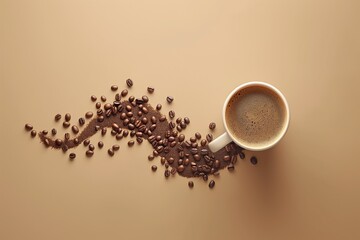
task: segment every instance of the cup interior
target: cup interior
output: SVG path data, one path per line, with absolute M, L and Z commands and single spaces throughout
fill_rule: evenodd
M 285 97 L 278 89 L 271 85 L 267 83 L 263 82 L 249 82 L 239 86 L 232 91 L 228 96 L 224 104 L 223 111 L 223 120 L 226 131 L 234 142 L 245 149 L 255 151 L 260 151 L 268 149 L 272 147 L 279 142 L 286 132 L 288 128 L 290 117 L 289 107 Z M 282 125 L 281 129 L 276 135 L 276 137 L 272 138 L 271 141 L 264 142 L 264 144 L 253 144 L 246 142 L 243 140 L 238 138 L 234 135 L 232 130 L 229 125 L 226 112 L 230 101 L 234 96 L 242 90 L 247 88 L 258 87 L 264 88 L 268 91 L 270 91 L 273 95 L 278 97 L 282 103 L 284 111 L 284 117 L 282 121 Z

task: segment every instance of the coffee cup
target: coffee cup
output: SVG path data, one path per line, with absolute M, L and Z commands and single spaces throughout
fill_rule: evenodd
M 232 141 L 239 146 L 247 150 L 256 151 L 260 151 L 268 149 L 277 144 L 283 137 L 287 131 L 289 125 L 290 115 L 289 107 L 285 97 L 276 87 L 264 82 L 248 82 L 237 87 L 228 95 L 223 106 L 222 117 L 225 129 L 225 133 L 209 143 L 209 148 L 212 152 L 216 152 Z

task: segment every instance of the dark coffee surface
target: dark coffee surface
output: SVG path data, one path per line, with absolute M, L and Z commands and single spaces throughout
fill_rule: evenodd
M 281 99 L 276 95 L 266 88 L 259 86 L 254 86 L 241 90 L 230 99 L 226 112 L 227 124 L 232 135 L 244 143 L 254 146 L 262 146 L 272 142 L 280 133 L 283 128 L 285 117 L 285 106 Z

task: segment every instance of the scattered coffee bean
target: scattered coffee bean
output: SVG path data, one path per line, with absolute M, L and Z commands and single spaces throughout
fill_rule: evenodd
M 212 179 L 209 183 L 209 188 L 212 188 L 210 189 L 214 188 L 215 184 L 215 181 L 213 180 Z
M 147 90 L 149 94 L 150 92 L 150 94 L 154 92 L 155 89 L 152 87 L 148 87 Z
M 195 133 L 195 138 L 199 140 L 200 138 L 201 140 L 201 134 L 198 132 Z
M 180 173 L 184 171 L 185 169 L 184 165 L 179 165 L 177 169 L 178 172 Z
M 128 146 L 131 147 L 133 146 L 135 142 L 133 141 L 135 140 L 131 140 L 128 142 Z
M 64 142 L 60 139 L 56 139 L 55 142 L 55 143 L 57 146 L 61 146 L 63 143 Z
M 203 139 L 202 139 L 200 143 L 202 145 L 200 146 L 205 146 L 207 144 L 207 140 Z
M 118 90 L 118 86 L 116 85 L 112 85 L 111 88 L 112 91 L 117 91 Z
M 148 160 L 151 161 L 154 159 L 154 155 L 153 154 L 149 154 L 151 155 L 148 155 Z
M 145 95 L 141 97 L 143 98 L 142 99 L 144 103 L 147 103 L 149 100 L 147 96 Z
M 213 122 L 212 121 L 209 125 L 209 128 L 210 130 L 214 130 L 216 128 L 216 124 Z
M 69 133 L 65 133 L 64 136 L 65 140 L 69 140 L 70 138 L 70 134 Z
M 106 135 L 107 131 L 107 128 L 102 128 L 101 133 L 102 136 Z
M 98 98 L 94 95 L 91 96 L 91 101 L 95 102 L 97 99 Z
M 101 103 L 99 102 L 98 101 L 95 105 L 96 109 L 100 109 L 101 107 Z
M 98 147 L 101 148 L 103 148 L 104 144 L 102 141 L 99 141 L 98 143 Z
M 157 111 L 161 110 L 162 106 L 161 104 L 157 104 L 156 106 L 156 110 L 159 110 Z
M 87 150 L 86 152 L 86 156 L 89 157 L 93 156 L 94 152 L 91 150 Z
M 114 151 L 118 151 L 120 148 L 120 146 L 116 144 L 112 146 L 112 148 Z
M 223 158 L 224 162 L 225 160 L 226 162 L 230 160 L 230 156 L 229 155 L 225 155 Z
M 164 122 L 166 120 L 166 116 L 165 115 L 161 115 L 161 117 L 159 119 L 160 122 Z
M 204 174 L 203 176 L 203 180 L 206 181 L 208 181 L 208 175 Z
M 59 121 L 62 117 L 61 114 L 56 114 L 55 117 L 55 121 Z
M 48 131 L 47 130 L 43 130 L 42 133 L 43 135 L 47 135 L 48 133 Z
M 233 171 L 235 167 L 234 166 L 232 163 L 230 163 L 227 168 L 229 171 Z
M 68 113 L 66 113 L 65 116 L 65 121 L 69 122 L 71 119 L 71 115 Z
M 178 138 L 178 139 L 179 142 L 183 142 L 185 138 L 185 135 L 184 134 L 180 134 Z
M 134 96 L 130 96 L 128 100 L 130 101 L 128 102 L 132 102 L 136 99 L 135 98 Z
M 77 126 L 73 125 L 72 127 L 72 131 L 75 135 L 76 134 L 79 132 L 79 128 Z
M 63 126 L 64 128 L 68 128 L 70 126 L 70 122 L 63 122 Z
M 82 126 L 85 124 L 85 119 L 82 117 L 78 119 L 79 125 Z
M 108 103 L 107 103 L 104 105 L 104 109 L 107 110 L 108 110 L 112 108 L 112 104 Z
M 193 188 L 194 186 L 194 182 L 193 181 L 189 181 L 188 184 L 189 188 Z
M 73 142 L 74 142 L 75 145 L 78 145 L 79 143 L 79 139 L 78 138 L 74 138 Z
M 172 120 L 175 116 L 175 113 L 172 109 L 170 112 L 169 110 L 169 116 Z
M 168 96 L 166 99 L 168 103 L 172 103 L 174 99 L 172 96 Z
M 164 173 L 165 178 L 168 178 L 170 176 L 170 172 L 167 168 Z
M 50 143 L 48 139 L 46 137 L 44 140 L 44 144 L 47 148 L 50 144 Z
M 188 124 L 190 123 L 190 119 L 187 117 L 185 117 L 184 120 L 185 123 Z
M 206 139 L 209 143 L 210 142 L 213 140 L 213 135 L 209 133 L 209 134 L 206 135 Z
M 131 88 L 133 86 L 133 82 L 130 78 L 126 80 L 126 83 L 129 88 Z
M 54 127 L 51 131 L 51 132 L 53 136 L 57 134 L 57 131 Z
M 152 165 L 151 169 L 153 169 L 151 170 L 155 172 L 157 170 L 157 166 L 156 165 Z
M 69 156 L 70 160 L 72 160 L 76 158 L 76 154 L 74 153 L 70 153 Z
M 27 131 L 31 131 L 33 128 L 34 127 L 30 124 L 25 124 L 25 128 Z
M 239 151 L 239 155 L 240 159 L 244 159 L 245 158 L 245 154 L 241 151 L 240 153 Z
M 256 165 L 258 162 L 256 157 L 254 156 L 253 156 L 250 158 L 250 162 L 254 165 Z
M 90 140 L 89 139 L 85 139 L 87 140 L 84 140 L 83 144 L 85 145 L 83 146 L 88 146 L 90 144 Z
M 30 133 L 32 137 L 35 137 L 37 134 L 36 130 L 31 130 L 31 133 Z
M 93 144 L 89 144 L 88 148 L 90 149 L 88 150 L 94 151 L 95 147 Z
M 106 102 L 107 99 L 103 94 L 100 98 L 102 102 Z

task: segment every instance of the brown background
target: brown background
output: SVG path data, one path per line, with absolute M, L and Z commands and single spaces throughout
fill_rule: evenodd
M 360 1 L 258 1 L 72 1 L 8 1 L 0 0 L 0 69 L 1 93 L 0 222 L 0 239 L 251 239 L 360 239 L 359 146 L 360 122 L 359 94 L 360 32 Z M 257 80 L 269 82 L 282 90 L 288 99 L 292 113 L 289 131 L 279 145 L 268 151 L 257 153 L 259 164 L 253 167 L 249 162 L 250 152 L 245 161 L 239 161 L 234 172 L 222 171 L 212 191 L 201 179 L 195 179 L 195 189 L 189 190 L 186 179 L 178 176 L 165 180 L 158 158 L 153 161 L 160 166 L 156 174 L 150 171 L 151 162 L 146 159 L 151 150 L 147 143 L 127 150 L 124 141 L 120 142 L 121 150 L 111 159 L 106 153 L 106 149 L 98 150 L 90 160 L 84 156 L 84 147 L 80 146 L 74 151 L 79 155 L 72 164 L 62 152 L 46 149 L 24 131 L 24 123 L 31 122 L 37 130 L 62 128 L 53 121 L 54 114 L 70 112 L 75 120 L 94 107 L 89 99 L 91 94 L 113 96 L 109 86 L 116 83 L 123 89 L 128 76 L 136 82 L 130 94 L 144 95 L 147 86 L 152 85 L 157 89 L 151 98 L 152 103 L 165 103 L 165 96 L 172 94 L 175 98 L 173 108 L 178 116 L 189 116 L 192 122 L 185 132 L 188 137 L 198 131 L 206 135 L 208 123 L 214 120 L 218 125 L 214 135 L 219 136 L 224 130 L 221 120 L 221 108 L 227 94 L 241 83 Z M 114 142 L 109 133 L 104 140 L 107 148 Z M 102 136 L 95 136 L 92 140 L 97 141 Z

